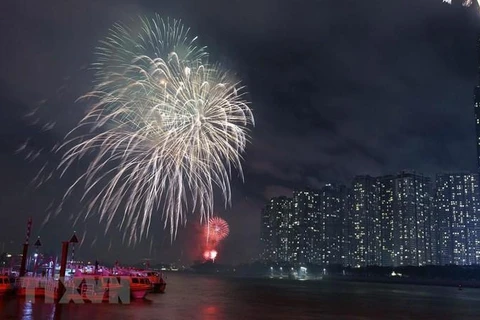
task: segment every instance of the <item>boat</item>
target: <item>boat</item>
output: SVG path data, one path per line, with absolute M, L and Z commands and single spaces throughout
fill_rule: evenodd
M 143 276 L 149 279 L 150 283 L 151 281 L 152 288 L 151 292 L 154 293 L 165 293 L 166 287 L 166 283 L 164 279 L 163 274 L 155 271 L 149 270 L 144 270 L 140 272 L 139 271 L 139 276 Z
M 84 301 L 91 302 L 118 302 L 118 300 L 121 296 L 120 291 L 123 287 L 119 278 L 114 276 L 83 276 L 78 288 L 81 296 Z
M 130 285 L 130 289 L 131 297 L 134 299 L 144 299 L 149 292 L 151 291 L 152 287 L 152 285 L 149 279 L 145 277 L 137 276 L 119 276 L 120 280 L 125 280 L 129 281 Z
M 118 268 L 117 271 L 119 275 L 129 276 L 135 278 L 139 278 L 142 283 L 145 281 L 141 279 L 147 279 L 150 286 L 149 292 L 156 293 L 164 293 L 166 289 L 166 283 L 161 273 L 151 270 L 138 269 L 134 268 Z
M 0 276 L 0 297 L 4 296 L 4 295 L 8 294 L 13 291 L 13 289 L 12 285 L 8 276 Z

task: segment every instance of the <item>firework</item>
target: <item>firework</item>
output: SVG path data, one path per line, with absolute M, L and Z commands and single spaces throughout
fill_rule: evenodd
M 216 250 L 206 250 L 203 255 L 205 260 L 210 260 L 214 261 L 217 256 L 217 254 L 218 254 Z
M 473 0 L 464 0 L 462 3 L 463 6 L 468 7 L 472 5 L 473 4 Z M 444 4 L 445 3 L 451 4 L 452 2 L 452 0 L 443 0 Z M 479 5 L 480 7 L 480 0 L 477 0 L 477 2 Z
M 99 213 L 101 219 L 106 219 L 108 228 L 116 216 L 122 211 L 119 227 L 128 227 L 129 242 L 134 242 L 148 233 L 153 211 L 163 211 L 164 227 L 169 226 L 173 239 L 180 223 L 184 223 L 188 212 L 198 212 L 202 221 L 208 220 L 212 214 L 214 201 L 214 189 L 218 187 L 221 191 L 225 205 L 230 203 L 230 181 L 232 169 L 236 169 L 242 178 L 241 156 L 248 141 L 248 126 L 254 124 L 253 115 L 243 94 L 243 87 L 218 65 L 208 63 L 206 51 L 179 21 L 162 20 L 158 15 L 151 19 L 142 18 L 135 28 L 116 23 L 108 37 L 97 51 L 98 61 L 93 65 L 96 72 L 94 89 L 82 98 L 93 101 L 91 109 L 59 149 L 64 151 L 62 161 L 59 167 L 62 173 L 71 168 L 78 159 L 92 153 L 94 157 L 88 168 L 68 190 L 68 196 L 78 184 L 85 183 L 84 198 L 89 197 L 87 216 L 94 212 Z M 91 134 L 71 136 L 85 126 L 91 128 Z
M 205 232 L 207 240 L 208 243 L 208 241 L 217 242 L 227 237 L 229 233 L 229 227 L 226 221 L 218 217 L 212 217 L 208 222 L 205 227 Z

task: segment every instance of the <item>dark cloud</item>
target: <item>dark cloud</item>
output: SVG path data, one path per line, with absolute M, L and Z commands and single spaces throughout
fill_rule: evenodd
M 328 182 L 348 183 L 355 174 L 386 174 L 405 169 L 414 169 L 432 176 L 436 171 L 475 170 L 475 145 L 472 97 L 477 78 L 476 39 L 480 18 L 476 9 L 444 4 L 441 0 L 343 1 L 281 1 L 269 0 L 247 1 L 150 1 L 64 1 L 48 0 L 39 2 L 1 2 L 0 7 L 0 105 L 0 171 L 0 243 L 22 242 L 24 222 L 32 214 L 38 227 L 47 213 L 46 207 L 54 199 L 61 197 L 69 183 L 81 171 L 82 166 L 59 181 L 52 182 L 41 190 L 28 187 L 44 162 L 58 163 L 58 155 L 44 155 L 34 163 L 23 160 L 25 154 L 15 154 L 15 150 L 29 137 L 34 148 L 48 150 L 72 128 L 85 111 L 86 104 L 74 101 L 89 89 L 92 74 L 88 69 L 94 48 L 113 22 L 140 14 L 156 13 L 183 19 L 209 48 L 214 57 L 236 71 L 248 88 L 257 123 L 252 132 L 252 142 L 245 155 L 245 183 L 234 176 L 232 206 L 225 208 L 219 200 L 216 209 L 231 224 L 231 235 L 223 245 L 220 258 L 227 262 L 244 261 L 256 255 L 259 234 L 260 208 L 269 197 L 289 194 L 294 189 L 306 186 L 318 187 Z M 198 254 L 198 217 L 189 214 L 189 222 L 173 243 L 158 216 L 152 229 L 154 242 L 145 241 L 133 249 L 121 244 L 121 232 L 112 229 L 105 234 L 105 226 L 93 218 L 72 228 L 71 216 L 75 217 L 82 209 L 83 203 L 72 201 L 62 213 L 37 231 L 53 246 L 69 236 L 74 228 L 87 239 L 78 254 L 112 260 L 135 261 L 148 256 L 161 260 L 193 260 Z M 52 130 L 44 132 L 41 126 L 46 123 L 56 123 Z M 36 108 L 38 120 L 23 115 Z

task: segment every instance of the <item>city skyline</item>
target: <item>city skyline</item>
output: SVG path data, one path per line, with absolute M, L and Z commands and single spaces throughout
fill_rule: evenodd
M 480 225 L 479 216 L 480 198 L 478 173 L 438 173 L 433 184 L 430 178 L 414 172 L 402 172 L 392 175 L 374 177 L 366 175 L 355 177 L 349 186 L 328 184 L 318 190 L 294 191 L 290 198 L 284 196 L 271 198 L 262 211 L 260 243 L 262 250 L 260 258 L 264 262 L 303 265 L 311 264 L 324 265 L 338 265 L 353 267 L 380 266 L 393 267 L 408 266 L 443 265 L 477 265 L 480 261 Z
M 159 12 L 166 16 L 182 18 L 222 62 L 236 70 L 246 85 L 257 120 L 244 160 L 245 183 L 234 177 L 232 192 L 232 207 L 227 209 L 217 200 L 215 213 L 227 220 L 231 227 L 231 233 L 218 256 L 218 262 L 242 262 L 257 257 L 260 211 L 266 200 L 305 187 L 319 188 L 326 183 L 346 183 L 356 175 L 367 174 L 380 176 L 410 168 L 429 176 L 437 172 L 475 171 L 477 167 L 472 104 L 472 89 L 477 83 L 477 33 L 480 28 L 477 11 L 436 1 L 398 0 L 386 3 L 325 1 L 303 5 L 262 1 L 226 4 L 217 0 L 200 5 L 184 0 L 172 3 L 148 1 L 85 1 L 74 7 L 50 0 L 41 3 L 11 5 L 5 4 L 0 44 L 4 49 L 0 57 L 0 102 L 1 108 L 0 153 L 0 243 L 15 242 L 18 249 L 23 240 L 27 218 L 34 216 L 33 237 L 41 235 L 44 246 L 59 251 L 61 241 L 70 237 L 74 230 L 85 239 L 77 254 L 84 256 L 135 262 L 147 257 L 175 261 L 179 259 L 191 261 L 198 256 L 195 248 L 198 223 L 196 216 L 189 215 L 189 224 L 172 244 L 157 212 L 154 237 L 133 248 L 122 243 L 122 234 L 114 229 L 105 234 L 105 226 L 94 220 L 74 227 L 69 217 L 81 211 L 80 204 L 70 203 L 57 218 L 42 226 L 50 201 L 61 196 L 77 173 L 72 173 L 42 189 L 35 189 L 31 182 L 46 161 L 58 163 L 58 155 L 42 153 L 33 162 L 31 158 L 40 150 L 49 150 L 76 124 L 88 106 L 74 101 L 90 88 L 92 77 L 88 70 L 94 48 L 107 33 L 112 23 L 139 14 Z M 30 148 L 19 154 L 15 151 L 29 139 Z M 40 119 L 24 117 L 38 107 Z M 326 235 L 321 241 L 334 245 L 336 239 Z

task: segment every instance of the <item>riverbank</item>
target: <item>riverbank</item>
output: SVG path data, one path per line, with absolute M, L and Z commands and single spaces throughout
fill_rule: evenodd
M 410 284 L 417 285 L 438 286 L 449 287 L 472 288 L 480 288 L 480 281 L 472 280 L 461 280 L 439 279 L 424 279 L 420 278 L 400 277 L 365 277 L 343 276 L 327 276 L 322 279 L 322 281 L 331 281 L 354 282 L 375 283 L 398 284 Z

